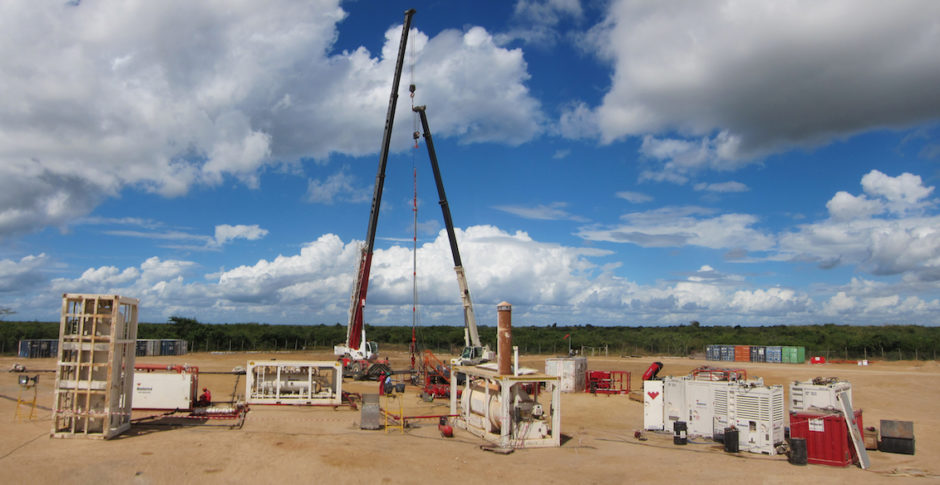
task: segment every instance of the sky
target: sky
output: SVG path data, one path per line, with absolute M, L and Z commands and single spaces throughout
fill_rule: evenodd
M 899 0 L 689 1 L 578 0 L 453 1 L 223 0 L 110 1 L 0 2 L 0 307 L 13 312 L 6 320 L 58 321 L 63 293 L 106 293 L 139 298 L 142 322 L 163 322 L 175 315 L 207 322 L 346 323 L 359 250 L 366 231 L 404 11 L 414 7 L 379 218 L 365 321 L 374 324 L 410 324 L 417 280 L 417 324 L 462 324 L 460 297 L 424 140 L 415 149 L 412 104 L 425 105 L 478 322 L 493 325 L 499 301 L 512 302 L 516 325 L 648 325 L 907 324 L 938 325 L 940 314 L 940 2 Z

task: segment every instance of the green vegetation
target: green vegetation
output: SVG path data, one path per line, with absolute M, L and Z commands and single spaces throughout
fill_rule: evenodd
M 806 346 L 807 356 L 822 355 L 830 359 L 935 359 L 940 345 L 940 328 L 910 325 L 856 326 L 830 324 L 806 326 L 703 326 L 693 322 L 689 325 L 657 327 L 642 326 L 517 326 L 513 328 L 513 340 L 523 354 L 562 354 L 568 351 L 569 339 L 573 350 L 585 347 L 602 348 L 606 345 L 610 355 L 687 355 L 704 352 L 705 346 L 712 344 L 769 345 Z M 345 340 L 346 325 L 276 325 L 253 323 L 227 324 L 203 324 L 193 318 L 171 317 L 166 324 L 141 323 L 138 328 L 138 338 L 181 338 L 188 341 L 190 352 L 216 351 L 328 349 Z M 58 338 L 58 323 L 0 321 L 0 354 L 15 354 L 18 339 Z M 463 345 L 463 328 L 458 326 L 435 325 L 417 327 L 417 345 L 439 352 L 455 352 Z M 411 341 L 411 326 L 380 326 L 366 325 L 367 337 L 380 343 L 380 349 L 407 349 Z M 481 339 L 495 348 L 496 326 L 480 327 Z

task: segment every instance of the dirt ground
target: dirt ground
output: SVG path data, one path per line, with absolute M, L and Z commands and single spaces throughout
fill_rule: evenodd
M 852 382 L 854 406 L 863 410 L 863 423 L 877 428 L 880 418 L 914 421 L 916 456 L 870 451 L 871 469 L 789 465 L 785 456 L 724 453 L 718 443 L 704 442 L 675 447 L 670 434 L 647 433 L 648 441 L 634 440 L 633 433 L 643 427 L 643 405 L 623 395 L 562 394 L 562 447 L 520 450 L 506 456 L 480 450 L 481 440 L 458 428 L 453 439 L 441 438 L 435 421 L 420 421 L 406 431 L 360 431 L 358 410 L 280 406 L 252 406 L 241 429 L 232 429 L 221 422 L 183 426 L 134 425 L 129 432 L 111 440 L 50 439 L 54 373 L 39 373 L 39 408 L 33 421 L 15 420 L 16 399 L 20 390 L 15 373 L 0 374 L 0 464 L 3 483 L 337 483 L 523 483 L 659 483 L 668 482 L 725 483 L 744 480 L 748 483 L 940 483 L 940 446 L 934 438 L 940 431 L 940 366 L 935 362 L 878 362 L 866 367 L 844 364 L 815 365 L 739 363 L 751 377 L 762 377 L 769 385 L 832 375 Z M 186 363 L 199 366 L 201 371 L 229 371 L 252 360 L 333 360 L 329 353 L 272 353 L 194 354 L 178 357 L 140 357 L 137 363 Z M 632 388 L 640 388 L 640 377 L 653 358 L 588 357 L 590 370 L 626 370 L 632 373 Z M 202 375 L 199 387 L 209 386 L 216 402 L 244 397 L 244 379 L 228 375 Z M 422 402 L 410 385 L 401 401 L 407 415 L 448 413 L 447 401 Z M 715 362 L 663 357 L 663 375 L 684 375 L 697 366 Z M 55 359 L 22 359 L 0 358 L 3 371 L 18 361 L 31 371 L 55 369 Z M 345 381 L 344 391 L 376 392 L 376 384 Z M 522 364 L 543 371 L 545 356 L 522 357 Z M 407 368 L 411 357 L 402 353 L 390 355 L 394 368 Z

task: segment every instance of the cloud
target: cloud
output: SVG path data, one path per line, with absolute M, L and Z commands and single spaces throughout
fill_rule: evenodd
M 215 226 L 215 232 L 214 245 L 221 246 L 228 242 L 236 239 L 257 240 L 262 238 L 268 234 L 268 230 L 261 228 L 257 225 L 232 225 L 224 224 Z
M 140 227 L 146 230 L 128 229 L 110 229 L 102 232 L 112 236 L 129 237 L 162 241 L 179 242 L 183 244 L 166 245 L 165 247 L 190 250 L 216 250 L 222 246 L 236 239 L 257 240 L 267 235 L 268 231 L 256 224 L 252 225 L 236 225 L 222 224 L 215 227 L 213 236 L 192 233 L 178 230 L 166 229 L 165 224 L 155 221 L 137 218 L 122 218 L 118 219 L 98 218 L 85 218 L 79 221 L 83 224 L 115 225 L 131 227 Z M 185 244 L 188 240 L 195 244 Z
M 699 183 L 694 186 L 695 191 L 702 191 L 723 193 L 746 192 L 750 190 L 745 184 L 733 181 L 717 183 L 707 184 L 709 183 Z
M 563 35 L 559 28 L 563 20 L 570 19 L 577 21 L 583 19 L 583 11 L 579 0 L 517 0 L 514 8 L 513 19 L 515 24 L 509 31 L 495 35 L 496 42 L 502 46 L 515 40 L 519 40 L 533 46 L 544 49 L 554 46 Z
M 629 191 L 620 191 L 615 194 L 616 197 L 623 199 L 636 204 L 649 202 L 653 200 L 651 196 L 642 193 Z
M 194 185 L 217 186 L 228 178 L 256 189 L 265 167 L 309 159 L 326 162 L 333 154 L 358 156 L 376 153 L 383 126 L 401 27 L 388 28 L 381 54 L 361 48 L 331 54 L 345 15 L 337 0 L 319 0 L 311 2 L 232 0 L 222 10 L 210 4 L 172 0 L 121 4 L 107 2 L 10 4 L 0 18 L 0 71 L 4 72 L 0 121 L 0 237 L 19 235 L 50 225 L 63 227 L 92 211 L 98 204 L 128 188 L 172 197 L 185 195 Z M 529 77 L 522 51 L 496 46 L 490 33 L 478 26 L 462 31 L 446 30 L 433 37 L 413 30 L 408 47 L 414 50 L 420 102 L 428 105 L 437 134 L 465 142 L 525 143 L 541 132 L 544 116 L 525 84 Z M 400 103 L 398 120 L 409 119 L 407 103 Z M 406 150 L 404 142 L 392 150 Z
M 356 177 L 352 175 L 347 174 L 345 168 L 329 176 L 325 180 L 315 179 L 308 180 L 308 186 L 305 198 L 308 202 L 319 203 L 330 205 L 337 201 L 357 203 L 370 200 L 370 192 L 368 187 L 355 185 Z
M 606 324 L 680 324 L 692 319 L 734 324 L 819 323 L 836 320 L 851 323 L 936 323 L 940 302 L 933 295 L 940 287 L 937 282 L 901 281 L 891 283 L 855 278 L 843 286 L 819 286 L 813 297 L 788 287 L 754 287 L 751 276 L 729 272 L 705 263 L 676 280 L 639 284 L 612 273 L 616 265 L 599 263 L 614 254 L 606 250 L 574 247 L 537 241 L 524 232 L 508 232 L 492 226 L 473 226 L 456 230 L 478 319 L 485 323 L 499 300 L 513 302 L 515 318 L 528 324 L 556 322 Z M 18 261 L 0 260 L 0 282 L 5 304 L 24 318 L 56 319 L 60 294 L 67 292 L 119 294 L 141 299 L 142 321 L 164 321 L 171 315 L 190 315 L 206 322 L 332 323 L 346 321 L 351 287 L 361 245 L 327 233 L 295 252 L 206 273 L 193 261 L 150 257 L 133 267 L 100 266 L 81 270 L 76 277 L 61 276 L 50 281 L 40 275 L 53 270 L 54 264 L 46 255 L 31 256 Z M 435 238 L 418 247 L 419 313 L 423 324 L 461 324 L 460 298 L 446 231 L 439 231 Z M 413 251 L 409 245 L 395 245 L 375 252 L 366 313 L 370 323 L 402 323 L 411 321 Z M 27 275 L 28 285 L 18 284 L 16 274 Z M 38 308 L 49 309 L 45 314 L 28 315 Z
M 763 156 L 796 148 L 811 148 L 860 133 L 886 128 L 899 129 L 940 117 L 940 93 L 933 87 L 940 74 L 940 59 L 934 53 L 938 38 L 934 20 L 940 13 L 940 4 L 929 2 L 890 3 L 841 1 L 827 2 L 721 2 L 679 3 L 618 0 L 610 2 L 607 17 L 586 35 L 581 45 L 612 66 L 611 86 L 598 106 L 573 105 L 561 118 L 595 118 L 601 143 L 610 143 L 630 136 L 665 135 L 651 139 L 660 147 L 646 147 L 665 163 L 663 170 L 681 174 L 703 169 L 730 170 Z
M 533 207 L 517 206 L 493 206 L 494 209 L 513 214 L 526 219 L 541 220 L 570 220 L 574 221 L 585 222 L 586 218 L 571 214 L 565 210 L 568 204 L 564 202 L 554 202 L 547 205 L 541 204 Z
M 896 177 L 891 177 L 877 170 L 873 170 L 861 178 L 863 190 L 870 195 L 883 198 L 886 206 L 894 213 L 903 213 L 924 208 L 926 204 L 924 200 L 934 191 L 934 187 L 925 187 L 920 176 L 907 173 L 903 173 Z
M 775 315 L 806 312 L 812 307 L 813 302 L 807 295 L 798 293 L 792 289 L 776 288 L 769 288 L 765 290 L 761 289 L 750 291 L 736 291 L 730 303 L 735 312 L 757 316 Z
M 765 251 L 773 248 L 775 243 L 773 236 L 761 232 L 753 228 L 757 221 L 756 216 L 745 214 L 726 214 L 714 215 L 712 210 L 699 207 L 689 206 L 685 207 L 668 207 L 642 212 L 634 212 L 620 216 L 624 223 L 606 226 L 584 226 L 576 233 L 582 238 L 593 241 L 624 242 L 646 247 L 678 247 L 689 245 L 718 249 L 742 248 L 752 251 Z
M 880 201 L 876 200 L 870 200 L 864 195 L 854 196 L 844 191 L 839 191 L 826 205 L 831 217 L 836 220 L 847 220 L 863 218 L 882 213 L 884 209 Z
M 38 255 L 31 255 L 25 256 L 18 260 L 0 259 L 0 294 L 11 292 L 26 292 L 43 283 L 47 278 L 43 272 L 51 262 L 49 257 L 46 254 L 42 253 Z
M 827 269 L 846 264 L 854 264 L 875 275 L 892 275 L 903 274 L 921 281 L 935 281 L 940 279 L 940 216 L 924 214 L 925 210 L 936 205 L 928 198 L 934 188 L 924 186 L 920 177 L 907 173 L 892 178 L 874 169 L 861 179 L 866 194 L 856 196 L 840 190 L 826 205 L 831 218 L 819 222 L 801 225 L 796 230 L 780 235 L 780 251 L 795 259 L 818 262 L 821 268 Z

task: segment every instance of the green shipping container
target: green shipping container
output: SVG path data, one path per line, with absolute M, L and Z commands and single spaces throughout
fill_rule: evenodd
M 805 347 L 788 346 L 784 346 L 782 349 L 782 363 L 805 363 Z
M 782 346 L 782 363 L 794 363 L 794 358 L 797 356 L 795 350 L 796 348 L 792 346 Z

